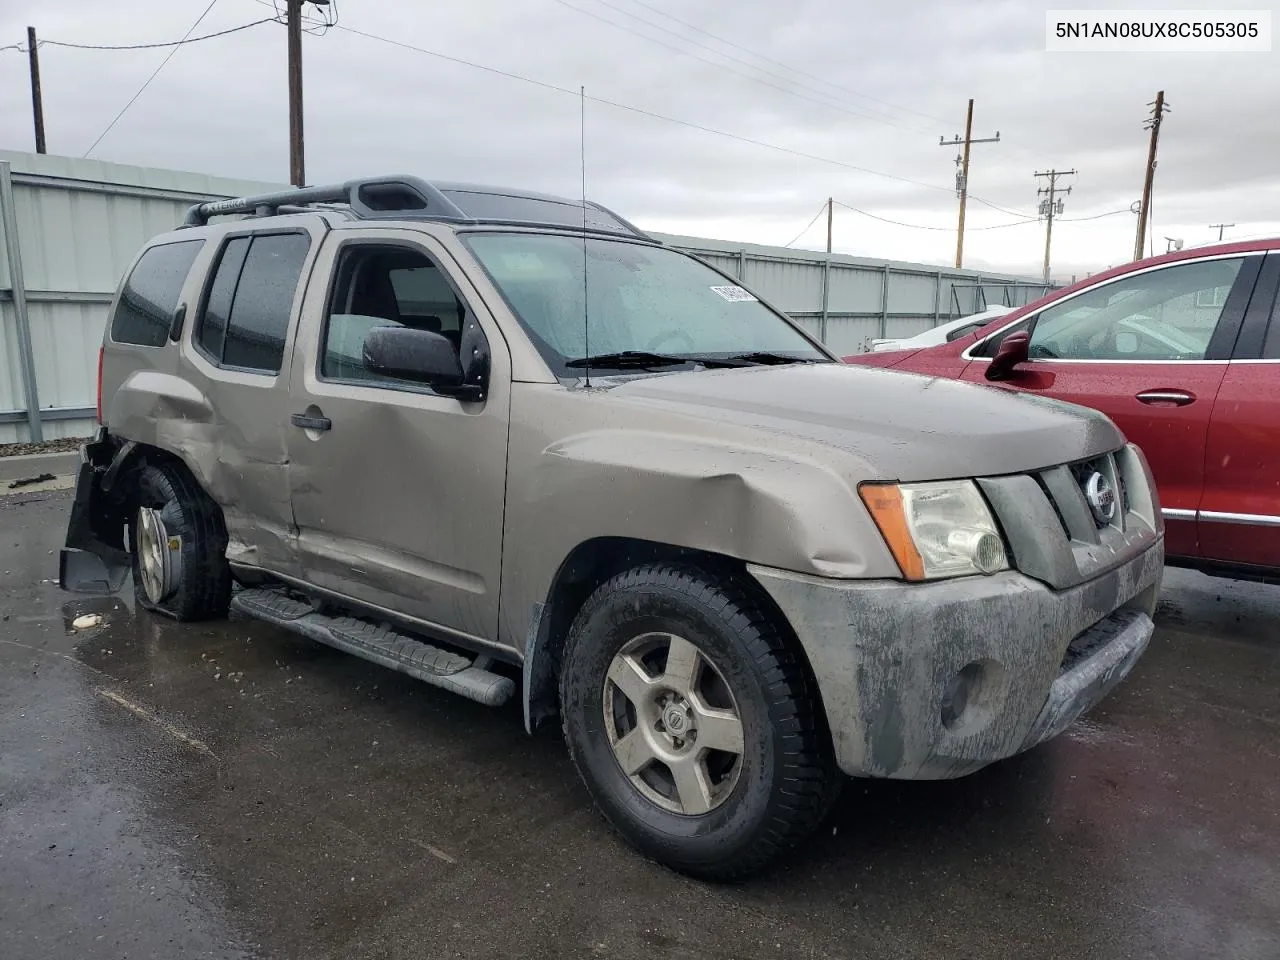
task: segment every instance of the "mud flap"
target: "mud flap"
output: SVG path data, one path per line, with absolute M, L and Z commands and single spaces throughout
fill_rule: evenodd
M 74 593 L 108 594 L 117 592 L 122 588 L 131 570 L 130 555 L 119 547 L 102 540 L 102 530 L 109 529 L 112 519 L 117 523 L 116 530 L 121 531 L 124 526 L 98 484 L 104 470 L 94 462 L 105 458 L 110 463 L 112 450 L 104 434 L 100 433 L 97 440 L 82 447 L 74 498 L 64 547 L 59 558 L 59 583 L 62 589 Z
M 125 562 L 109 562 L 101 556 L 82 549 L 64 548 L 60 553 L 59 582 L 62 589 L 70 592 L 102 595 L 113 594 L 121 590 L 130 572 L 129 556 L 122 553 Z

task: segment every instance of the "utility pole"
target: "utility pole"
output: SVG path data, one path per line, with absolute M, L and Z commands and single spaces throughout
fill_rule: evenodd
M 27 26 L 27 32 L 31 91 L 36 151 L 39 155 L 46 153 L 46 144 L 38 56 L 38 45 L 35 27 Z
M 1070 194 L 1071 186 L 1061 190 L 1057 186 L 1057 179 L 1062 176 L 1077 175 L 1076 170 L 1061 171 L 1051 169 L 1047 171 L 1034 173 L 1036 178 L 1048 178 L 1049 186 L 1037 189 L 1037 195 L 1047 195 L 1047 199 L 1040 201 L 1039 213 L 1047 218 L 1047 224 L 1043 272 L 1043 279 L 1046 284 L 1050 281 L 1050 253 L 1053 222 L 1055 215 L 1063 213 L 1063 200 L 1055 200 L 1056 194 L 1061 193 Z
M 827 206 L 827 236 L 826 251 L 829 255 L 832 251 L 833 221 L 833 198 L 829 198 Z
M 973 99 L 969 99 L 966 118 L 965 132 L 963 140 L 957 135 L 949 141 L 940 136 L 940 146 L 963 146 L 963 151 L 956 159 L 957 168 L 956 189 L 960 202 L 959 207 L 958 230 L 956 256 L 956 268 L 962 267 L 968 177 L 970 157 L 970 148 L 973 143 L 1000 142 L 999 130 L 993 138 L 972 139 Z
M 1142 250 L 1146 232 L 1148 226 L 1159 133 L 1164 113 L 1169 109 L 1164 100 L 1164 91 L 1158 91 L 1155 102 L 1149 105 L 1153 107 L 1151 115 L 1144 124 L 1144 128 L 1150 130 L 1149 150 L 1145 174 L 1143 193 L 1138 215 L 1139 216 L 1134 253 L 1134 260 L 1142 259 Z
M 1221 242 L 1223 238 L 1223 232 L 1225 228 L 1235 227 L 1234 223 L 1225 224 L 1222 223 L 1218 224 L 1210 224 L 1209 229 L 1218 229 L 1218 241 Z
M 305 184 L 304 155 L 301 27 L 301 10 L 304 0 L 286 0 L 287 10 L 289 123 L 290 151 L 290 176 L 292 185 L 300 187 Z

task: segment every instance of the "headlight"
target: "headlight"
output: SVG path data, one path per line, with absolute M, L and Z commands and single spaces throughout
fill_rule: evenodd
M 989 574 L 1009 567 L 1003 541 L 988 507 L 972 481 L 943 481 L 911 484 L 863 484 L 858 491 L 907 580 L 924 580 L 978 574 Z

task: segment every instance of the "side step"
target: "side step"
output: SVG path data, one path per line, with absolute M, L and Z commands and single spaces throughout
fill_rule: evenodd
M 316 612 L 311 605 L 276 589 L 254 588 L 239 590 L 231 599 L 231 608 L 250 617 L 268 622 L 345 652 L 398 671 L 488 706 L 500 706 L 514 694 L 514 680 L 474 666 L 472 661 L 461 655 L 435 647 L 385 626 L 348 616 L 336 617 Z

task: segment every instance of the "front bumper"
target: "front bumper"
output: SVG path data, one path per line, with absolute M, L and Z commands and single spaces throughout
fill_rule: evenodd
M 1163 572 L 1163 538 L 1158 538 L 1144 551 L 1096 578 L 1059 592 L 1016 571 L 923 584 L 888 581 L 836 581 L 755 566 L 749 568 L 789 620 L 807 654 L 818 683 L 840 768 L 848 775 L 916 779 L 941 779 L 962 776 L 1054 737 L 1105 697 L 1129 672 L 1145 650 L 1153 630 L 1152 616 Z

